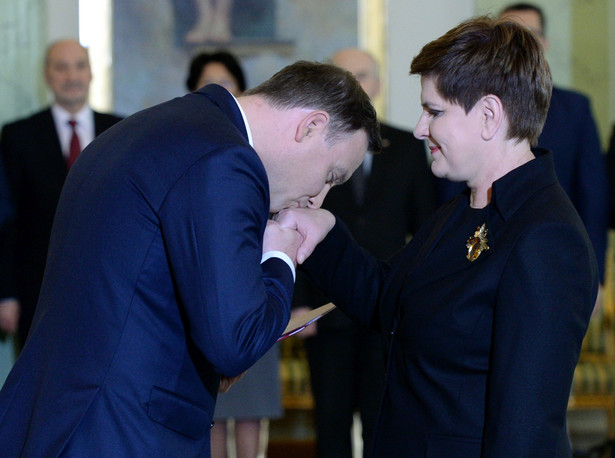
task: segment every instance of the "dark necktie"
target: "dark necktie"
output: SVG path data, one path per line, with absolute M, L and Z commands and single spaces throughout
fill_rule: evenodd
M 72 119 L 68 121 L 70 125 L 72 130 L 72 134 L 70 142 L 69 151 L 69 156 L 67 162 L 69 169 L 72 165 L 81 151 L 80 141 L 75 128 L 76 124 L 76 121 Z

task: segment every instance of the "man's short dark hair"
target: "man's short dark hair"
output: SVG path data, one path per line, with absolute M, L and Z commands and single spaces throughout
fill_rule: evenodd
M 331 116 L 326 139 L 332 143 L 346 135 L 362 129 L 366 132 L 368 139 L 368 149 L 375 153 L 381 151 L 381 142 L 376 112 L 369 98 L 353 75 L 349 72 L 333 65 L 315 62 L 299 61 L 284 68 L 263 83 L 245 92 L 244 95 L 261 95 L 273 106 L 280 109 L 307 108 L 326 111 Z

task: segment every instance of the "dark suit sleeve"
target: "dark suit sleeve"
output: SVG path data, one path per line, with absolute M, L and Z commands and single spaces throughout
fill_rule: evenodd
M 593 258 L 578 230 L 568 225 L 552 224 L 539 227 L 522 236 L 514 248 L 503 273 L 496 299 L 488 384 L 483 456 L 566 456 L 566 450 L 553 450 L 553 444 L 567 444 L 565 420 L 560 413 L 566 409 L 570 391 L 570 385 L 584 335 L 597 293 L 597 272 Z
M 289 320 L 293 283 L 292 271 L 284 261 L 273 258 L 261 265 L 263 235 L 267 219 L 269 204 L 264 169 L 260 177 L 255 171 L 257 165 L 254 159 L 250 162 L 246 156 L 257 157 L 252 151 L 249 155 L 237 148 L 210 154 L 193 165 L 172 189 L 166 199 L 161 214 L 161 223 L 167 251 L 181 306 L 185 312 L 189 332 L 198 347 L 222 375 L 236 376 L 250 367 L 276 342 Z
M 334 227 L 304 263 L 302 267 L 308 278 L 338 307 L 347 315 L 359 323 L 367 326 L 374 324 L 376 306 L 380 289 L 389 266 L 379 261 L 358 245 L 342 221 L 338 219 Z
M 11 235 L 13 228 L 13 204 L 10 195 L 7 180 L 4 172 L 3 161 L 0 154 L 0 300 L 6 298 L 14 296 L 11 279 L 12 275 L 10 267 L 11 251 L 11 244 L 13 239 Z
M 15 152 L 13 129 L 9 127 L 5 126 L 2 130 L 0 138 L 0 161 L 2 169 L 2 189 L 0 189 L 0 193 L 2 193 L 2 204 L 5 208 L 5 217 L 0 225 L 0 299 L 12 297 L 16 297 L 17 293 L 16 289 L 14 272 L 15 270 L 15 250 L 16 240 L 15 233 L 16 229 L 15 225 L 14 214 L 16 198 L 18 191 L 17 183 L 18 183 L 20 172 Z
M 1 151 L 0 152 L 0 226 L 13 216 L 13 206 L 12 199 L 10 195 L 9 188 L 6 175 L 4 169 L 4 160 L 3 162 Z

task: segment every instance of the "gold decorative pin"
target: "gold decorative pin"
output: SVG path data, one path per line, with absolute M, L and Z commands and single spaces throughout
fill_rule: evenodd
M 481 227 L 477 227 L 477 229 L 472 237 L 467 240 L 466 246 L 468 250 L 466 258 L 471 262 L 475 261 L 480 255 L 484 251 L 490 250 L 487 244 L 488 240 L 486 236 L 487 236 L 488 230 L 485 222 Z

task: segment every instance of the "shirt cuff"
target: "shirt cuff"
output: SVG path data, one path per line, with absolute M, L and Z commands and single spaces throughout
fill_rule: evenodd
M 279 258 L 280 259 L 287 263 L 291 270 L 293 277 L 293 281 L 297 280 L 296 279 L 296 274 L 294 264 L 291 259 L 286 253 L 279 251 L 269 251 L 264 253 L 261 260 L 261 264 L 273 257 Z

